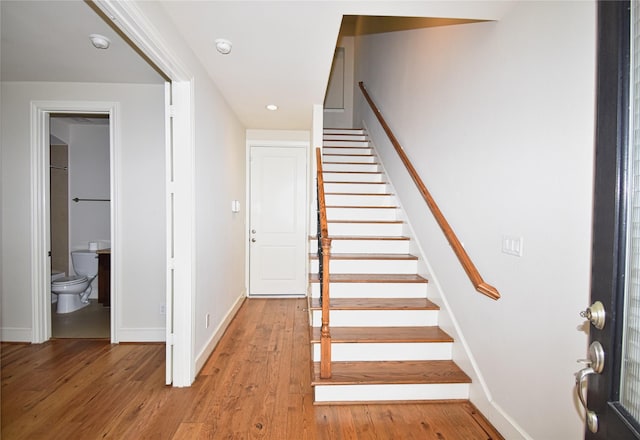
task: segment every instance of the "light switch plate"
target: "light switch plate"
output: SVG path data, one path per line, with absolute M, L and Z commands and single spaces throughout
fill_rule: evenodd
M 523 254 L 523 238 L 518 236 L 503 235 L 502 244 L 502 252 L 506 254 L 521 257 Z

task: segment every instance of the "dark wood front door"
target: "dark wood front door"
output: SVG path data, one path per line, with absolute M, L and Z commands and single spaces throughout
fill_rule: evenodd
M 611 440 L 640 439 L 638 417 L 640 410 L 640 323 L 640 259 L 640 149 L 633 145 L 640 143 L 640 137 L 632 134 L 640 129 L 637 122 L 639 111 L 633 107 L 634 95 L 638 96 L 638 79 L 634 80 L 631 67 L 634 62 L 633 50 L 638 51 L 640 43 L 632 43 L 633 30 L 631 4 L 623 1 L 601 1 L 598 5 L 598 64 L 595 178 L 591 298 L 592 303 L 601 302 L 604 313 L 600 315 L 595 305 L 590 309 L 595 325 L 590 325 L 590 357 L 592 361 L 576 378 L 582 378 L 582 385 L 588 383 L 586 440 Z M 577 392 L 583 392 L 578 385 Z

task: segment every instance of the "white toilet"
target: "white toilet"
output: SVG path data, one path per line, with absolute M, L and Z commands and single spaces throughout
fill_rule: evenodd
M 79 250 L 71 252 L 72 263 L 76 276 L 64 277 L 52 281 L 50 290 L 58 296 L 57 307 L 56 312 L 61 314 L 73 312 L 82 308 L 89 304 L 89 299 L 92 289 L 91 284 L 97 275 L 98 269 L 98 256 L 95 250 Z

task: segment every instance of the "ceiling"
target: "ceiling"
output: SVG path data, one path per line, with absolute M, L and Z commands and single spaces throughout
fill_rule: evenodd
M 0 69 L 0 78 L 4 81 L 41 81 L 127 83 L 163 83 L 164 79 L 147 63 L 84 1 L 24 1 L 0 0 L 0 9 L 1 60 Z M 89 39 L 89 34 L 100 34 L 106 36 L 111 42 L 110 48 L 106 50 L 95 49 Z
M 457 24 L 475 19 L 490 19 L 500 14 L 488 6 L 509 2 L 361 1 L 352 0 L 330 1 L 282 1 L 156 0 L 155 4 L 140 2 L 140 7 L 157 7 L 170 17 L 177 31 L 186 42 L 245 126 L 254 129 L 310 129 L 312 104 L 322 104 L 343 16 L 372 16 L 360 27 L 364 33 L 383 32 L 428 26 Z M 49 0 L 40 1 L 0 0 L 1 22 L 1 50 L 0 78 L 4 81 L 57 81 L 123 83 L 162 83 L 165 79 L 148 63 L 95 11 L 90 2 Z M 95 33 L 108 37 L 112 43 L 108 50 L 95 49 L 87 36 Z M 214 42 L 218 38 L 229 39 L 233 45 L 231 53 L 224 56 L 215 51 Z M 271 113 L 264 108 L 268 104 L 277 104 L 280 110 Z M 413 17 L 400 20 L 385 15 Z M 353 24 L 353 17 L 347 21 Z

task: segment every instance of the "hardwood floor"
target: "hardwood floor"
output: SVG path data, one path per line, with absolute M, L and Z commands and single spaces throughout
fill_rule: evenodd
M 502 438 L 468 402 L 313 406 L 310 384 L 309 331 L 305 299 L 252 299 L 246 301 L 191 388 L 164 387 L 164 345 L 111 344 L 93 340 L 57 340 L 39 345 L 1 344 L 1 436 L 3 440 L 32 439 L 270 439 L 274 440 L 375 439 L 439 439 L 466 440 Z

